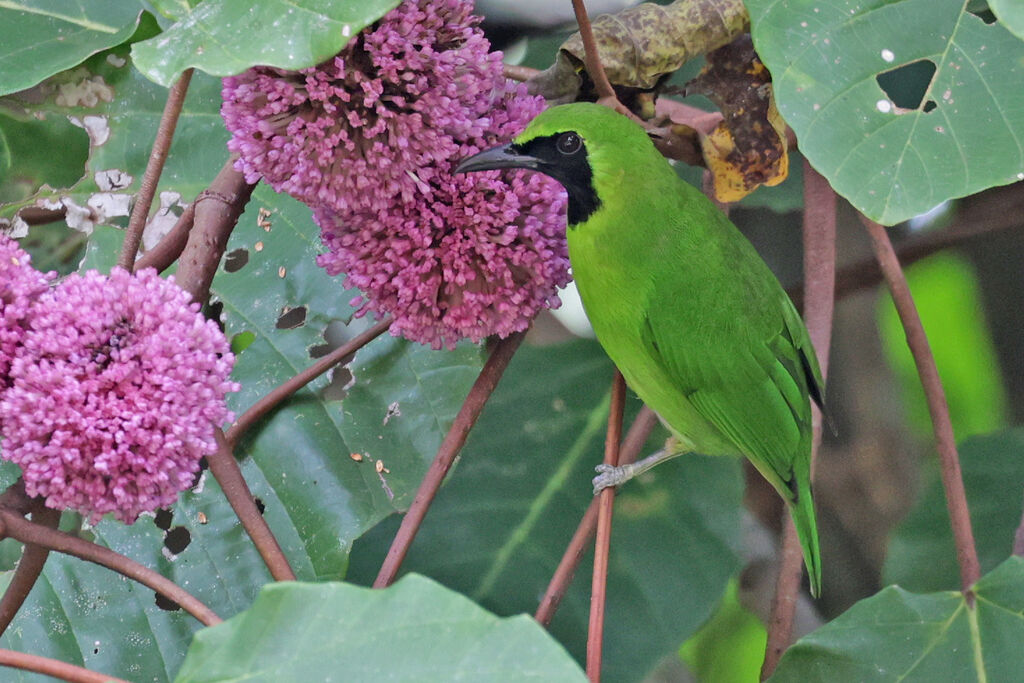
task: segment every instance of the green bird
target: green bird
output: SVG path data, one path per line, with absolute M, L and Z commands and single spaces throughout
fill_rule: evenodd
M 821 407 L 824 381 L 807 330 L 783 288 L 746 238 L 702 193 L 678 177 L 641 127 L 609 108 L 588 102 L 553 107 L 538 115 L 511 144 L 487 150 L 462 161 L 455 172 L 521 167 L 546 174 L 561 183 L 568 193 L 567 239 L 574 280 L 598 340 L 638 396 L 657 413 L 674 438 L 674 446 L 632 465 L 616 468 L 599 467 L 594 490 L 619 484 L 669 458 L 692 451 L 710 455 L 745 455 L 782 497 L 794 518 L 814 596 L 820 594 L 820 556 L 810 478 L 812 427 L 811 398 Z

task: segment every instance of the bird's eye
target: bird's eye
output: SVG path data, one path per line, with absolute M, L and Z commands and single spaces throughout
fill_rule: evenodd
M 575 132 L 566 132 L 559 136 L 556 141 L 556 147 L 561 154 L 568 155 L 574 154 L 580 150 L 582 146 L 582 140 Z

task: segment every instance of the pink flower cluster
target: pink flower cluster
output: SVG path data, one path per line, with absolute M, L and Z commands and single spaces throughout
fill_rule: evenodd
M 29 311 L 34 301 L 48 290 L 48 283 L 54 274 L 44 274 L 32 268 L 30 256 L 13 240 L 0 233 L 0 392 L 10 384 L 9 373 L 10 361 L 26 333 Z
M 228 379 L 234 362 L 227 341 L 215 322 L 205 320 L 190 295 L 149 268 L 133 275 L 117 267 L 109 277 L 93 271 L 71 275 L 36 299 L 25 331 L 10 362 L 10 386 L 0 394 L 0 427 L 3 457 L 21 466 L 27 494 L 44 497 L 49 508 L 75 508 L 95 520 L 107 512 L 129 524 L 141 513 L 174 503 L 178 493 L 192 485 L 201 457 L 214 451 L 213 428 L 231 418 L 224 395 L 239 388 Z
M 504 77 L 500 52 L 491 53 L 468 0 L 407 0 L 370 28 L 353 38 L 340 54 L 316 67 L 293 73 L 261 66 L 224 80 L 222 116 L 233 136 L 228 147 L 240 155 L 237 166 L 251 183 L 262 177 L 276 190 L 286 192 L 312 206 L 327 252 L 317 260 L 331 275 L 346 274 L 345 284 L 366 293 L 352 302 L 360 311 L 395 316 L 392 333 L 439 348 L 465 337 L 477 341 L 490 334 L 506 335 L 526 328 L 539 309 L 560 304 L 555 291 L 569 281 L 564 231 L 564 194 L 558 184 L 542 175 L 492 172 L 455 176 L 451 173 L 459 159 L 513 138 L 545 104 Z

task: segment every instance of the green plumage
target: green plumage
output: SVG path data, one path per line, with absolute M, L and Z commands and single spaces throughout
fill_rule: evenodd
M 564 182 L 582 220 L 568 225 L 567 236 L 574 279 L 598 339 L 634 391 L 661 417 L 685 451 L 716 455 L 745 455 L 787 502 L 796 524 L 814 595 L 820 592 L 820 558 L 810 480 L 811 424 L 810 396 L 821 402 L 823 384 L 818 363 L 804 324 L 778 281 L 748 241 L 703 194 L 679 178 L 639 126 L 604 106 L 580 103 L 551 108 L 536 117 L 510 147 L 518 153 L 551 146 L 544 164 L 498 163 L 490 167 L 529 166 Z M 594 205 L 580 207 L 579 199 L 587 197 L 555 167 L 563 163 L 556 144 L 569 130 L 581 137 Z

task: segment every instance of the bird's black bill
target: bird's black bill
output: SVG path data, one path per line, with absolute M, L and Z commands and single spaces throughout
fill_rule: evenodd
M 510 144 L 486 150 L 462 160 L 455 169 L 453 173 L 462 173 L 476 171 L 511 168 L 521 168 L 539 170 L 540 160 L 535 157 L 521 153 L 515 144 Z

